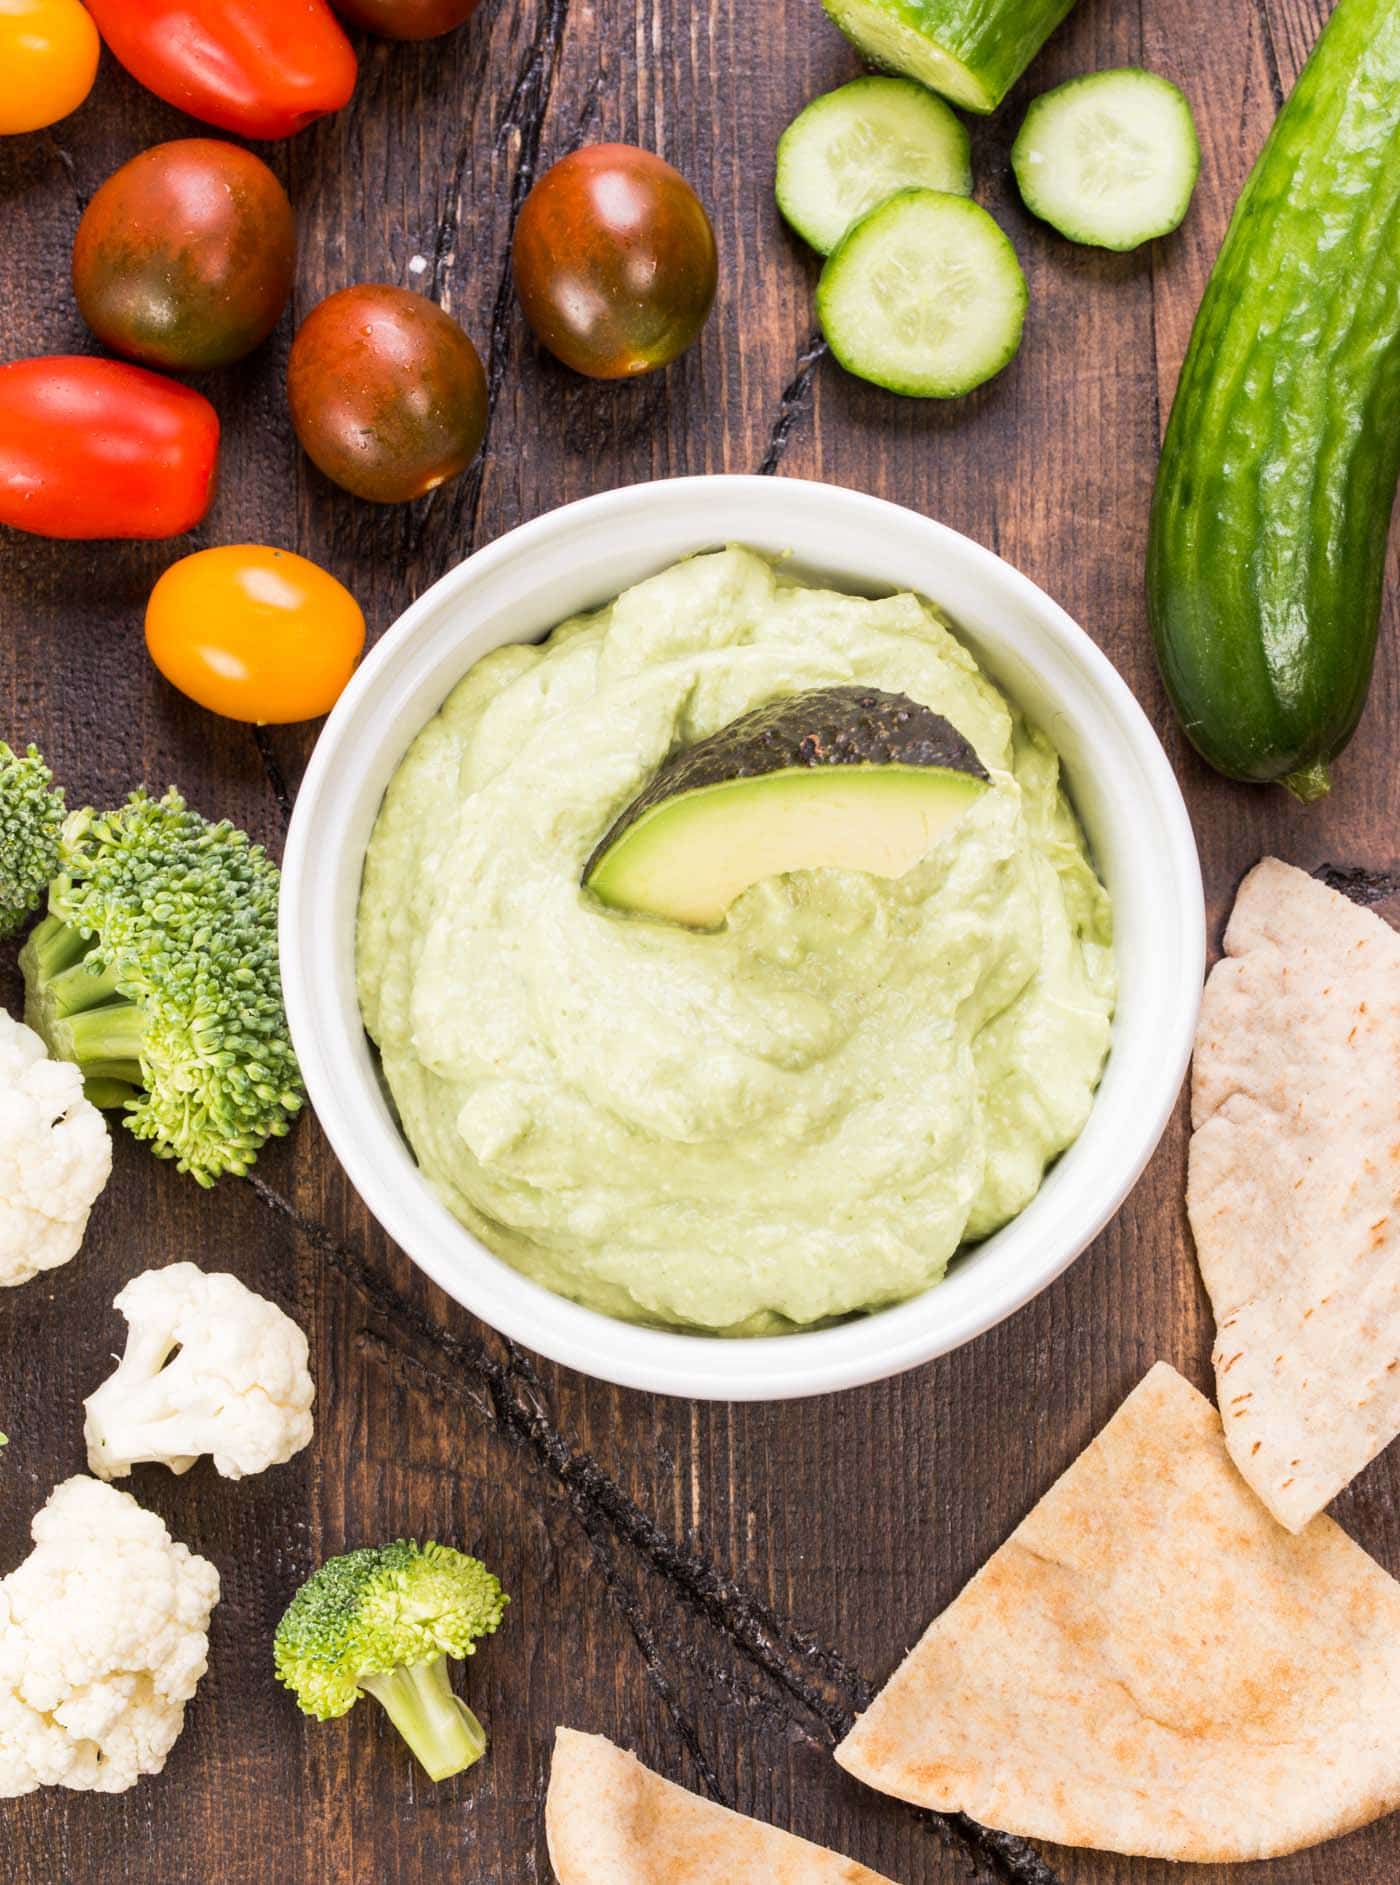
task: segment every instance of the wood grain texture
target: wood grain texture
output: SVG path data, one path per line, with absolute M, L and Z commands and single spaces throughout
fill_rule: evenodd
M 550 1880 L 539 1815 L 556 1722 L 606 1732 L 679 1781 L 849 1853 L 905 1885 L 1048 1880 L 1080 1885 L 1224 1885 L 1230 1873 L 1065 1851 L 1029 1852 L 861 1792 L 828 1758 L 843 1723 L 1160 1355 L 1209 1388 L 1210 1322 L 1184 1223 L 1184 1107 L 1124 1211 L 1067 1275 L 1001 1328 L 932 1367 L 840 1398 L 783 1406 L 708 1407 L 617 1391 L 531 1360 L 447 1304 L 370 1222 L 312 1121 L 212 1199 L 127 1140 L 79 1260 L 0 1299 L 0 1564 L 23 1555 L 32 1511 L 82 1460 L 79 1408 L 121 1338 L 110 1300 L 136 1269 L 187 1257 L 230 1270 L 281 1302 L 310 1330 L 319 1395 L 317 1441 L 295 1462 L 242 1485 L 142 1468 L 132 1488 L 223 1573 L 209 1673 L 164 1776 L 116 1799 L 54 1793 L 0 1805 L 0 1877 L 9 1885 L 422 1885 L 449 1875 L 503 1885 Z M 1392 757 L 1400 716 L 1393 581 L 1372 703 L 1328 802 L 1308 809 L 1216 779 L 1183 744 L 1156 679 L 1142 605 L 1141 570 L 1155 454 L 1196 304 L 1239 186 L 1326 10 L 1314 0 L 1083 1 L 997 117 L 972 127 L 978 193 L 1013 235 L 1031 283 L 1027 341 L 1012 368 L 969 399 L 946 407 L 898 401 L 843 376 L 812 342 L 814 264 L 771 207 L 772 146 L 797 108 L 858 64 L 813 0 L 488 0 L 466 30 L 418 48 L 363 41 L 361 86 L 340 117 L 267 152 L 296 203 L 303 240 L 294 312 L 255 359 L 208 382 L 225 421 L 224 479 L 213 514 L 187 546 L 246 539 L 286 543 L 336 571 L 362 600 L 375 632 L 468 549 L 569 498 L 652 476 L 753 468 L 865 488 L 935 516 L 995 548 L 1059 598 L 1124 671 L 1164 738 L 1187 791 L 1202 851 L 1214 943 L 1240 875 L 1263 851 L 1337 870 L 1400 921 L 1400 785 Z M 68 546 L 0 537 L 0 734 L 40 740 L 75 801 L 171 780 L 276 847 L 315 729 L 250 732 L 194 711 L 155 677 L 139 647 L 143 599 L 170 546 Z M 625 387 L 587 384 L 538 355 L 513 305 L 505 259 L 511 220 L 534 174 L 581 140 L 638 140 L 680 164 L 711 206 L 723 255 L 722 296 L 702 344 L 666 376 Z M 432 1790 L 369 1704 L 342 1724 L 306 1723 L 270 1679 L 269 1634 L 295 1585 L 328 1552 L 404 1532 L 438 1534 L 487 1557 L 515 1598 L 505 1627 L 469 1668 L 469 1694 L 495 1735 L 490 1759 L 466 1779 Z M 332 490 L 293 448 L 281 391 L 291 327 L 324 293 L 358 278 L 431 288 L 488 354 L 494 414 L 481 466 L 414 508 L 375 510 Z M 1205 160 L 1184 230 L 1135 257 L 1073 249 L 1019 209 L 1006 154 L 1028 97 L 1077 71 L 1141 62 L 1179 81 L 1197 109 Z M 0 278 L 7 356 L 89 347 L 66 283 L 80 203 L 122 159 L 190 127 L 106 61 L 94 99 L 52 134 L 0 141 Z M 1390 1885 L 1400 1874 L 1400 1820 L 1248 1873 L 1268 1885 Z M 1338 1519 L 1391 1570 L 1400 1574 L 1400 1449 L 1392 1449 L 1336 1505 Z

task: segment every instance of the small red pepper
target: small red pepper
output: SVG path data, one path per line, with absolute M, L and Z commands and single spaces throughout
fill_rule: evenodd
M 211 402 L 192 388 L 137 366 L 85 356 L 46 356 L 0 365 L 0 523 L 43 536 L 69 539 L 170 537 L 190 529 L 204 517 L 213 495 L 220 425 Z
M 110 51 L 146 89 L 197 118 L 251 139 L 281 138 L 344 106 L 354 89 L 358 66 L 352 46 L 324 0 L 87 0 L 88 7 Z

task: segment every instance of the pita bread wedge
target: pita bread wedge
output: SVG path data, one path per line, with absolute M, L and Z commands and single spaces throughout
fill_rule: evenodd
M 1267 858 L 1243 881 L 1225 938 L 1226 955 L 1208 979 L 1195 1050 L 1188 1205 L 1201 1271 L 1215 1311 L 1217 1393 L 1229 1448 L 1239 1470 L 1284 1526 L 1300 1530 L 1400 1431 L 1400 937 L 1382 920 L 1294 867 Z
M 545 1815 L 550 1858 L 560 1885 L 747 1885 L 893 1885 L 889 1880 L 826 1849 L 702 1799 L 647 1769 L 632 1755 L 600 1737 L 560 1727 L 557 1734 Z
M 842 1766 L 872 1787 L 938 1811 L 962 1810 L 998 1829 L 1067 1844 L 1184 1861 L 1222 1862 L 1281 1855 L 1352 1829 L 1400 1806 L 1400 1586 L 1326 1517 L 1297 1537 L 1280 1528 L 1233 1469 L 1215 1408 L 1166 1364 L 1156 1365 L 1101 1433 L 930 1629 L 835 1753 Z

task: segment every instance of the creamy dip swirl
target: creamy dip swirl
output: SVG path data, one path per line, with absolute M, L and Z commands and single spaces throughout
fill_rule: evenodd
M 932 604 L 908 593 L 873 601 L 803 585 L 737 547 L 683 561 L 534 645 L 505 647 L 477 662 L 414 743 L 389 786 L 367 855 L 358 934 L 359 998 L 405 1132 L 434 1190 L 486 1245 L 553 1290 L 621 1317 L 735 1333 L 773 1332 L 891 1303 L 937 1283 L 960 1244 L 986 1235 L 1027 1205 L 1051 1162 L 1083 1129 L 1108 1047 L 1114 989 L 1109 906 L 1060 783 L 1057 755 L 981 671 Z M 992 782 L 921 864 L 897 880 L 828 869 L 764 880 L 740 896 L 722 929 L 704 933 L 604 909 L 579 883 L 597 840 L 668 755 L 777 697 L 842 683 L 901 692 L 946 716 L 973 745 Z

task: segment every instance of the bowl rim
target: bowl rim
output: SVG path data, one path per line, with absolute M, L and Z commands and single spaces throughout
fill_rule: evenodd
M 1154 730 L 1129 686 L 1097 644 L 1032 580 L 977 542 L 908 508 L 839 485 L 747 474 L 714 474 L 630 484 L 574 501 L 526 521 L 453 566 L 409 605 L 367 654 L 321 731 L 296 799 L 285 847 L 279 927 L 286 1012 L 312 1107 L 349 1180 L 381 1227 L 449 1297 L 507 1337 L 553 1360 L 619 1386 L 707 1400 L 777 1400 L 850 1388 L 897 1374 L 955 1349 L 1009 1317 L 1062 1274 L 1112 1218 L 1143 1172 L 1174 1109 L 1190 1055 L 1205 963 L 1205 911 L 1198 853 L 1180 786 Z M 1147 790 L 1173 891 L 1175 976 L 1160 1009 L 1150 1095 L 1135 1107 L 1127 1150 L 1109 1182 L 1083 1182 L 1037 1223 L 1042 1255 L 1005 1280 L 1004 1288 L 946 1315 L 946 1281 L 905 1302 L 825 1328 L 769 1337 L 730 1338 L 630 1324 L 556 1295 L 489 1251 L 433 1194 L 386 1107 L 356 1008 L 353 1040 L 335 1004 L 348 942 L 324 916 L 325 896 L 346 866 L 330 839 L 353 760 L 364 772 L 366 722 L 382 749 L 392 742 L 392 682 L 444 608 L 501 570 L 581 528 L 593 533 L 676 502 L 694 507 L 696 549 L 725 539 L 705 529 L 705 505 L 722 499 L 766 509 L 778 496 L 795 508 L 840 506 L 852 523 L 922 534 L 932 562 L 951 553 L 975 578 L 1021 605 L 1045 644 L 1090 687 L 1105 718 L 1115 722 Z M 979 1250 L 1007 1237 L 1047 1197 L 1048 1180 L 1034 1200 Z M 1088 1124 L 1057 1164 L 1064 1166 L 1088 1137 L 1101 1103 L 1097 1095 Z M 364 856 L 362 843 L 352 865 L 356 900 Z M 678 558 L 658 555 L 658 570 Z M 348 943 L 353 993 L 353 935 Z

